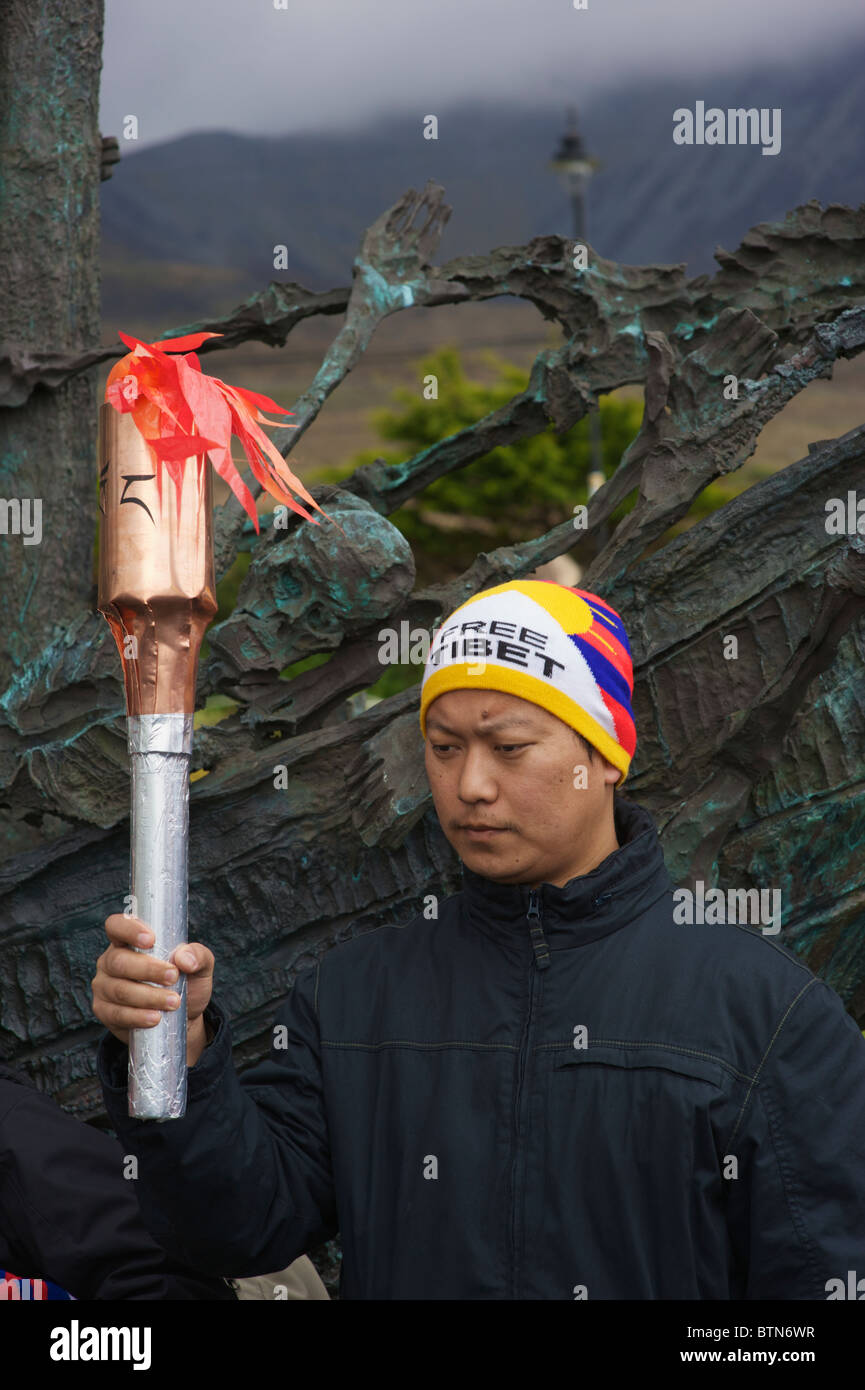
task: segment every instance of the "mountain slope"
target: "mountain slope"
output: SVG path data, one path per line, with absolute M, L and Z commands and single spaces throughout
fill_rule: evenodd
M 539 104 L 531 110 L 466 104 L 439 113 L 439 139 L 422 139 L 422 111 L 339 134 L 251 137 L 222 130 L 195 134 L 137 152 L 127 144 L 113 178 L 103 186 L 104 316 L 162 319 L 168 324 L 203 313 L 224 311 L 272 279 L 294 279 L 318 289 L 348 282 L 360 236 L 373 219 L 408 187 L 421 188 L 428 177 L 442 183 L 454 211 L 442 241 L 439 260 L 523 241 L 546 232 L 570 233 L 570 210 L 547 165 L 563 125 L 562 112 Z M 808 70 L 759 70 L 702 80 L 665 78 L 605 94 L 579 113 L 587 149 L 602 162 L 588 193 L 588 238 L 604 256 L 632 263 L 686 261 L 692 274 L 713 270 L 712 252 L 718 244 L 734 248 L 751 224 L 777 218 L 809 197 L 858 205 L 865 196 L 865 43 L 813 64 Z M 722 107 L 781 107 L 783 144 L 777 156 L 763 156 L 759 147 L 676 146 L 672 138 L 674 110 L 699 101 Z M 288 268 L 275 271 L 272 258 L 277 244 L 288 247 Z

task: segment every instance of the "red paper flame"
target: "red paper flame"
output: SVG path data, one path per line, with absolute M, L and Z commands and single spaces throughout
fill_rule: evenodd
M 259 423 L 288 428 L 297 427 L 266 418 L 260 407 L 287 415 L 293 414 L 266 396 L 230 385 L 203 373 L 195 349 L 206 340 L 222 334 L 205 332 L 147 343 L 118 331 L 119 338 L 132 350 L 115 364 L 107 380 L 105 400 L 121 413 L 129 413 L 155 458 L 160 501 L 163 464 L 176 486 L 179 506 L 184 460 L 195 455 L 202 463 L 205 452 L 253 521 L 257 533 L 260 528 L 255 501 L 231 458 L 231 435 L 238 435 L 254 477 L 271 496 L 316 525 L 321 524 L 287 491 L 290 487 L 323 515 L 327 515 L 288 466 Z

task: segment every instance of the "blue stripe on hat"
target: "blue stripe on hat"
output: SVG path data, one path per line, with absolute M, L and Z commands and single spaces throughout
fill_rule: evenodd
M 599 687 L 611 696 L 629 712 L 631 708 L 631 693 L 625 678 L 615 665 L 600 653 L 590 643 L 583 641 L 579 634 L 570 634 L 570 638 L 585 659 Z

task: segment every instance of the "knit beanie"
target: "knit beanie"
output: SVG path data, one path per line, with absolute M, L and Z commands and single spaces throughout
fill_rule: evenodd
M 550 581 L 516 580 L 481 591 L 459 606 L 433 635 L 421 686 L 420 717 L 421 732 L 426 739 L 426 712 L 434 699 L 449 690 L 485 688 L 511 694 L 543 707 L 579 733 L 622 773 L 616 785 L 623 785 L 637 742 L 632 710 L 633 674 L 629 642 L 619 614 L 595 594 Z

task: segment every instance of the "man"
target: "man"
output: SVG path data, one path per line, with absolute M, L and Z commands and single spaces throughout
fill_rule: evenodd
M 210 999 L 214 956 L 200 943 L 176 953 L 188 980 L 189 1109 L 184 1119 L 157 1127 L 125 1116 L 125 1047 L 129 1027 L 152 1026 L 166 1006 L 163 990 L 143 982 L 177 976 L 130 950 L 142 925 L 113 915 L 93 986 L 95 1014 L 115 1035 L 102 1039 L 99 1064 L 107 1105 L 126 1148 L 141 1155 L 142 1208 L 154 1234 L 178 1255 L 203 1267 L 252 1273 L 276 1267 L 340 1230 L 343 1247 L 341 1297 L 349 1299 L 823 1299 L 828 1281 L 865 1268 L 865 1041 L 835 993 L 760 930 L 741 926 L 676 925 L 672 889 L 651 817 L 614 793 L 626 777 L 635 746 L 630 649 L 619 615 L 593 594 L 540 580 L 497 585 L 465 602 L 434 635 L 420 693 L 426 769 L 437 814 L 463 865 L 463 889 L 403 926 L 385 926 L 340 945 L 298 978 L 277 1016 L 271 1057 L 239 1079 L 233 1069 L 227 1009 Z

